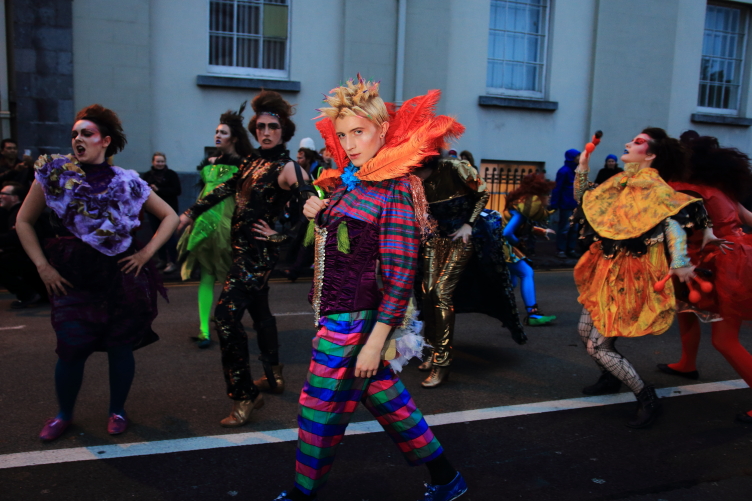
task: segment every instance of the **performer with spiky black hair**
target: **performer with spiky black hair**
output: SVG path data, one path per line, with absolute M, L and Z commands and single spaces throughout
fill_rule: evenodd
M 285 205 L 300 188 L 296 171 L 285 145 L 294 135 L 296 125 L 290 118 L 294 108 L 275 91 L 263 91 L 251 101 L 255 115 L 250 121 L 248 129 L 261 145 L 258 153 L 245 158 L 234 175 L 198 201 L 180 217 L 180 230 L 223 200 L 233 196 L 236 204 L 231 221 L 232 262 L 215 311 L 215 319 L 222 352 L 222 361 L 228 396 L 234 401 L 230 415 L 221 421 L 223 427 L 237 427 L 247 423 L 253 410 L 261 408 L 264 402 L 260 390 L 281 393 L 284 389 L 275 318 L 271 313 L 268 302 L 268 278 L 279 257 L 279 244 L 287 238 L 273 229 Z M 247 335 L 240 321 L 245 310 L 249 311 L 254 323 L 265 376 L 255 382 L 251 377 Z M 307 179 L 306 173 L 302 173 L 302 179 Z
M 207 348 L 211 345 L 209 324 L 211 312 L 214 305 L 214 284 L 219 278 L 223 283 L 232 263 L 232 255 L 230 242 L 231 220 L 235 207 L 235 200 L 228 197 L 197 217 L 196 221 L 184 232 L 178 244 L 182 266 L 181 273 L 183 280 L 189 279 L 197 263 L 200 265 L 201 277 L 198 290 L 198 306 L 200 325 L 199 335 L 195 338 L 199 348 Z M 216 150 L 214 156 L 205 159 L 198 167 L 204 187 L 199 196 L 199 200 L 210 193 L 218 186 L 231 178 L 237 171 L 243 159 L 251 154 L 253 150 L 246 130 L 243 125 L 243 112 L 247 102 L 243 102 L 238 112 L 229 110 L 221 115 L 214 135 Z

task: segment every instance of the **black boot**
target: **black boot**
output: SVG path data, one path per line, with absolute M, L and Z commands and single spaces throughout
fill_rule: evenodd
M 514 329 L 510 329 L 512 339 L 519 345 L 523 345 L 527 342 L 528 338 L 526 334 L 523 329 L 516 329 L 512 328 Z
M 284 380 L 282 376 L 282 366 L 279 361 L 279 354 L 278 335 L 275 317 L 270 317 L 260 322 L 254 323 L 254 328 L 257 334 L 257 339 L 260 352 L 259 360 L 261 360 L 265 375 L 260 379 L 253 382 L 262 391 L 266 391 L 277 394 L 284 392 Z
M 621 387 L 621 381 L 609 372 L 603 372 L 597 382 L 594 384 L 583 388 L 582 393 L 590 396 L 618 393 Z
M 662 410 L 662 405 L 656 393 L 655 388 L 651 385 L 647 385 L 636 395 L 638 402 L 638 406 L 637 411 L 633 419 L 627 423 L 627 426 L 634 428 L 645 428 L 650 427 Z

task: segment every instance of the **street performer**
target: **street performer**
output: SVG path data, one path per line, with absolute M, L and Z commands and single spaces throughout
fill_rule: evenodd
M 462 476 L 452 467 L 417 406 L 394 370 L 422 351 L 422 339 L 408 307 L 413 284 L 422 225 L 427 223 L 427 206 L 419 178 L 410 174 L 425 157 L 436 153 L 448 136 L 457 136 L 465 129 L 452 118 L 432 114 L 439 97 L 438 90 L 405 102 L 399 112 L 389 111 L 378 92 L 378 84 L 359 78 L 331 91 L 318 126 L 339 168 L 326 170 L 316 182 L 332 191 L 327 201 L 312 196 L 307 202 L 303 214 L 313 221 L 308 227 L 315 233 L 315 271 L 311 299 L 318 331 L 313 341 L 313 356 L 299 402 L 299 432 L 294 489 L 277 497 L 276 501 L 310 501 L 325 484 L 348 423 L 359 401 L 363 403 L 390 435 L 410 465 L 426 464 L 432 477 L 424 501 L 448 501 L 458 498 L 468 489 Z M 377 260 L 383 285 L 383 293 L 377 281 Z
M 687 231 L 706 228 L 707 215 L 699 198 L 676 192 L 661 177 L 686 159 L 682 145 L 659 128 L 647 128 L 626 144 L 622 159 L 626 166 L 624 174 L 613 177 L 593 189 L 588 182 L 590 152 L 583 152 L 576 172 L 575 197 L 580 203 L 575 219 L 583 225 L 582 236 L 589 247 L 576 266 L 574 276 L 583 309 L 578 329 L 589 354 L 600 368 L 602 375 L 597 383 L 584 389 L 584 393 L 592 395 L 617 392 L 622 383 L 626 384 L 638 399 L 637 413 L 627 426 L 641 428 L 650 426 L 658 416 L 661 406 L 654 387 L 645 383 L 628 360 L 616 350 L 615 344 L 619 337 L 635 337 L 663 334 L 674 321 L 676 304 L 671 281 L 660 294 L 654 291 L 654 285 L 668 274 L 675 275 L 682 283 L 695 275 L 687 254 Z
M 235 204 L 231 225 L 232 263 L 215 310 L 215 317 L 222 355 L 222 361 L 228 396 L 233 400 L 233 406 L 229 416 L 221 421 L 222 427 L 238 427 L 247 423 L 253 410 L 261 408 L 264 403 L 260 391 L 281 393 L 284 389 L 279 351 L 276 321 L 269 308 L 268 296 L 269 290 L 268 279 L 279 257 L 279 244 L 287 238 L 273 229 L 285 206 L 299 188 L 295 167 L 284 144 L 294 136 L 295 124 L 290 118 L 293 113 L 293 107 L 275 91 L 263 91 L 251 101 L 255 115 L 249 122 L 248 129 L 261 146 L 258 153 L 245 158 L 235 174 L 197 202 L 180 217 L 179 231 L 227 197 L 234 196 Z M 254 382 L 251 377 L 247 335 L 240 320 L 247 308 L 254 323 L 265 376 Z

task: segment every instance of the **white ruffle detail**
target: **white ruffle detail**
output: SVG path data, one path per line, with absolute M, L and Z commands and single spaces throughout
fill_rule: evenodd
M 404 322 L 402 326 L 395 331 L 392 338 L 396 342 L 397 357 L 388 361 L 395 372 L 400 372 L 412 357 L 422 360 L 423 351 L 424 347 L 429 347 L 421 333 L 423 326 L 423 322 L 418 320 L 419 312 L 413 308 L 413 311 L 409 311 L 410 317 Z

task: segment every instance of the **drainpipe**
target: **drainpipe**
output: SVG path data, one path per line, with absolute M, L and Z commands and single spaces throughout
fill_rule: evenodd
M 401 106 L 403 102 L 404 84 L 405 47 L 406 15 L 407 0 L 398 0 L 398 16 L 397 39 L 396 71 L 395 80 L 395 97 L 394 101 L 397 106 Z

